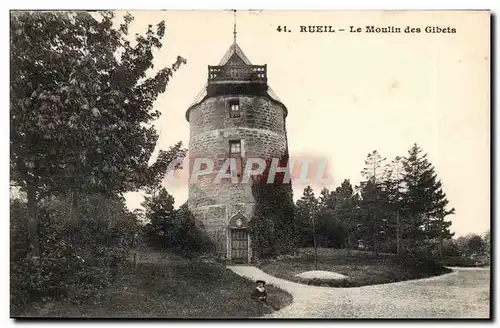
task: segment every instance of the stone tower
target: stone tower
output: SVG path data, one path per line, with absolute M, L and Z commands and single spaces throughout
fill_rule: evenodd
M 267 83 L 267 65 L 252 65 L 235 41 L 217 66 L 208 66 L 208 82 L 193 104 L 187 109 L 186 118 L 190 125 L 189 157 L 191 178 L 197 164 L 200 170 L 210 172 L 189 181 L 188 207 L 213 241 L 220 256 L 235 262 L 250 262 L 252 258 L 251 237 L 247 230 L 251 219 L 255 203 L 250 183 L 241 183 L 241 173 L 248 157 L 265 159 L 278 158 L 288 154 L 288 149 L 285 122 L 287 115 L 287 109 L 269 87 Z M 235 159 L 239 184 L 227 179 L 218 183 L 213 182 L 227 158 Z M 207 163 L 199 164 L 203 162 L 202 158 L 212 159 L 214 163 L 212 171 Z

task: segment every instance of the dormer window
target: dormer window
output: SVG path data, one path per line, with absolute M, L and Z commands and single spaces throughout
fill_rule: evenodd
M 230 118 L 238 118 L 241 116 L 241 112 L 239 100 L 231 100 L 229 103 L 230 114 Z

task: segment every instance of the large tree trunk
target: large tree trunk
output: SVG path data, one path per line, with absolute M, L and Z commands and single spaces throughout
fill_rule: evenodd
M 440 232 L 439 237 L 440 241 L 439 252 L 440 261 L 443 261 L 443 250 L 444 246 L 443 237 L 443 219 L 440 219 Z
M 399 210 L 397 210 L 396 215 L 396 232 L 397 250 L 397 255 L 399 256 L 401 251 L 400 248 L 400 234 L 399 219 L 400 221 L 399 214 Z
M 412 253 L 414 252 L 415 244 L 415 240 L 417 235 L 416 231 L 417 229 L 416 224 L 416 220 L 414 216 L 412 216 L 411 223 L 412 221 L 412 225 L 410 228 L 409 243 L 409 249 L 410 253 Z
M 28 219 L 28 233 L 29 237 L 31 254 L 34 259 L 38 259 L 40 257 L 39 238 L 38 229 L 39 225 L 38 210 L 37 202 L 36 187 L 32 186 L 28 186 L 27 191 L 27 197 Z
M 426 225 L 425 232 L 425 254 L 428 256 L 430 256 L 429 245 L 429 239 L 430 223 L 430 219 L 428 215 L 425 215 L 425 227 Z
M 350 255 L 351 253 L 350 248 L 351 250 L 351 245 L 350 241 L 351 239 L 350 230 L 348 227 L 347 232 L 347 240 L 346 245 L 347 251 L 347 255 Z
M 316 235 L 315 218 L 313 213 L 312 218 L 313 242 L 315 257 L 315 270 L 318 270 L 318 266 L 317 259 L 318 255 L 317 254 L 317 248 Z
M 375 256 L 378 256 L 378 236 L 376 220 L 376 215 L 374 212 L 373 217 L 373 238 L 374 252 Z

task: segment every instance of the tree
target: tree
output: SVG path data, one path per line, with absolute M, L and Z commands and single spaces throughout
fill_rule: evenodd
M 401 251 L 401 219 L 400 215 L 402 203 L 402 195 L 403 191 L 402 178 L 402 158 L 397 155 L 385 169 L 384 186 L 384 191 L 386 195 L 388 210 L 393 215 L 395 222 L 396 254 L 400 255 Z
M 475 234 L 471 236 L 467 243 L 467 247 L 469 252 L 469 254 L 473 255 L 474 254 L 479 255 L 486 254 L 486 245 L 485 241 L 482 236 Z
M 158 136 L 152 123 L 161 114 L 153 105 L 159 94 L 163 93 L 173 73 L 187 61 L 179 56 L 172 66 L 153 72 L 153 52 L 161 48 L 165 29 L 165 22 L 148 26 L 144 35 L 136 35 L 134 41 L 128 36 L 128 27 L 133 18 L 128 13 L 118 29 L 113 29 L 114 15 L 109 12 L 102 12 L 98 18 L 86 12 L 12 12 L 11 17 L 10 42 L 11 46 L 10 58 L 11 70 L 10 97 L 11 101 L 10 158 L 11 180 L 27 194 L 29 221 L 30 248 L 34 257 L 39 257 L 37 208 L 39 201 L 48 195 L 72 193 L 72 207 L 77 208 L 78 192 L 109 192 L 122 193 L 155 182 L 163 176 L 172 159 L 184 156 L 185 152 L 180 143 L 166 152 L 160 151 L 157 162 L 149 167 L 148 162 L 155 147 Z
M 456 257 L 460 257 L 461 255 L 459 248 L 455 239 L 448 239 L 443 241 L 443 247 L 442 251 L 443 255 L 443 259 L 445 258 Z
M 358 195 L 355 194 L 353 188 L 348 179 L 345 179 L 339 187 L 334 191 L 329 191 L 326 187 L 322 190 L 318 199 L 317 221 L 317 225 L 316 229 L 318 238 L 320 235 L 329 247 L 341 247 L 350 246 L 353 233 L 356 229 L 357 225 Z
M 316 235 L 318 244 L 322 244 L 326 247 L 339 244 L 339 238 L 338 234 L 339 226 L 336 214 L 336 207 L 335 192 L 330 192 L 327 188 L 323 188 L 320 193 L 318 200 L 318 206 L 316 222 Z M 343 236 L 341 236 L 343 240 Z
M 183 255 L 189 257 L 201 252 L 210 251 L 212 246 L 204 233 L 196 223 L 193 215 L 188 208 L 187 203 L 185 203 L 177 209 L 174 208 L 175 199 L 164 187 L 160 187 L 155 194 L 148 194 L 145 198 L 143 204 L 145 211 L 144 215 L 147 222 L 143 229 L 144 234 L 150 246 L 160 249 L 168 249 L 172 251 Z
M 167 248 L 169 243 L 168 236 L 169 231 L 172 229 L 176 214 L 174 206 L 175 200 L 173 196 L 164 188 L 160 188 L 157 194 L 150 195 L 146 195 L 142 205 L 145 209 L 145 217 L 148 222 L 145 228 L 147 236 L 152 246 L 160 248 Z
M 383 201 L 382 188 L 383 178 L 386 165 L 385 163 L 386 159 L 379 154 L 377 150 L 375 150 L 371 153 L 369 153 L 365 162 L 365 166 L 361 173 L 364 179 L 360 184 L 361 192 L 361 211 L 366 225 L 371 219 L 371 224 L 369 224 L 371 232 L 368 233 L 365 226 L 365 237 L 370 236 L 371 240 L 366 242 L 372 245 L 375 254 L 378 254 L 381 235 L 387 233 L 383 227 L 385 220 L 385 214 L 383 210 L 382 199 Z
M 317 270 L 317 255 L 316 232 L 316 216 L 318 212 L 318 201 L 315 197 L 313 189 L 308 185 L 304 190 L 302 197 L 296 201 L 297 207 L 297 216 L 301 224 L 303 239 L 305 244 L 309 244 L 312 238 L 315 255 L 315 266 Z
M 40 223 L 40 258 L 35 261 L 30 255 L 29 242 L 26 226 L 28 222 L 25 201 L 18 199 L 11 200 L 11 265 L 11 301 L 13 309 L 24 312 L 31 302 L 55 300 L 62 297 L 67 301 L 78 303 L 99 292 L 99 289 L 107 286 L 117 277 L 117 273 L 128 263 L 128 252 L 133 242 L 132 236 L 139 226 L 136 217 L 125 208 L 124 198 L 111 195 L 81 194 L 77 210 L 79 214 L 78 221 L 70 221 L 66 219 L 71 211 L 71 195 L 47 198 L 42 201 L 38 212 Z
M 376 149 L 367 155 L 365 162 L 365 166 L 361 172 L 362 176 L 366 181 L 371 180 L 375 184 L 382 182 L 384 176 L 384 172 L 386 165 L 385 163 L 386 159 L 385 157 L 384 159 Z
M 491 237 L 490 230 L 489 230 L 485 233 L 484 237 L 485 245 L 485 253 L 488 258 L 489 263 L 491 263 Z
M 442 241 L 453 236 L 449 229 L 451 222 L 445 221 L 445 217 L 455 212 L 454 208 L 447 210 L 448 201 L 446 195 L 443 191 L 441 181 L 438 180 L 434 168 L 427 158 L 427 154 L 422 154 L 422 149 L 415 143 L 403 161 L 403 183 L 405 190 L 402 201 L 405 216 L 410 219 L 407 235 L 411 243 L 409 248 L 413 251 L 417 243 L 425 241 L 429 242 L 439 238 L 442 250 Z
M 369 180 L 363 184 L 360 193 L 360 197 L 361 199 L 359 204 L 360 224 L 359 223 L 358 233 L 365 244 L 370 245 L 375 255 L 378 255 L 380 243 L 382 242 L 383 237 L 386 233 L 384 224 L 385 222 L 383 208 L 381 205 L 383 194 L 379 185 L 376 185 L 373 180 Z
M 454 234 L 450 231 L 451 221 L 446 221 L 444 217 L 456 213 L 454 208 L 447 210 L 448 201 L 446 195 L 443 191 L 441 181 L 435 181 L 434 188 L 435 192 L 431 193 L 431 205 L 429 213 L 427 214 L 429 219 L 427 237 L 434 240 L 437 238 L 439 241 L 439 254 L 441 261 L 443 258 L 443 246 L 444 240 L 452 238 Z
M 202 229 L 201 223 L 197 223 L 194 216 L 188 208 L 187 203 L 183 203 L 175 212 L 175 219 L 172 228 L 168 234 L 169 244 L 173 250 L 187 257 L 191 257 L 196 254 L 203 253 L 208 253 L 214 249 L 212 244 Z
M 474 254 L 479 255 L 489 255 L 489 248 L 488 239 L 489 232 L 484 236 L 473 233 L 467 234 L 468 235 L 458 237 L 455 242 L 457 247 L 458 251 L 462 257 L 466 257 L 474 255 Z
M 458 237 L 455 241 L 456 246 L 459 253 L 462 257 L 469 256 L 468 242 L 471 237 L 470 233 L 469 235 L 463 236 Z
M 313 189 L 309 185 L 304 189 L 302 197 L 296 201 L 296 210 L 297 220 L 300 228 L 301 236 L 301 246 L 312 246 L 313 244 L 312 219 L 311 221 L 312 216 L 318 205 L 318 201 L 315 197 Z
M 345 228 L 341 220 L 337 210 L 338 204 L 337 196 L 335 191 L 330 191 L 326 188 L 323 188 L 318 199 L 318 206 L 315 218 L 316 222 L 316 241 L 318 245 L 322 244 L 326 247 L 333 247 L 340 248 L 344 246 L 346 237 L 345 236 Z
M 354 190 L 349 180 L 350 179 L 345 179 L 339 188 L 338 186 L 335 192 L 337 202 L 336 203 L 336 214 L 346 233 L 346 243 L 348 248 L 350 248 L 352 244 L 353 233 L 355 233 L 359 219 L 358 215 L 359 211 L 359 198 L 358 194 L 354 193 Z

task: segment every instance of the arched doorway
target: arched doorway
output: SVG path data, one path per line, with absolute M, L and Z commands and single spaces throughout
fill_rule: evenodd
M 250 258 L 250 238 L 248 232 L 248 221 L 244 215 L 238 212 L 237 214 L 232 217 L 229 223 L 228 230 L 228 257 L 232 262 L 237 263 L 248 263 Z

